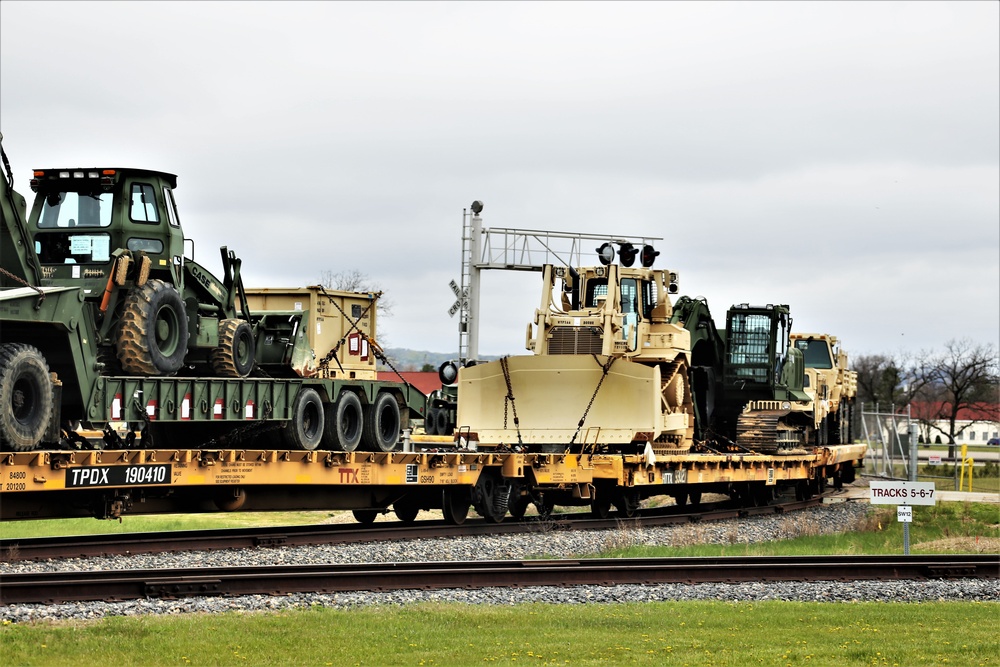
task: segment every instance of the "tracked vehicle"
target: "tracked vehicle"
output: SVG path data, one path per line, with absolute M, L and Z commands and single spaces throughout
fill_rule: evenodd
M 684 453 L 696 445 L 723 452 L 802 453 L 806 448 L 831 442 L 826 434 L 834 386 L 838 397 L 849 395 L 850 378 L 844 354 L 839 380 L 827 379 L 818 368 L 807 374 L 804 352 L 817 343 L 791 337 L 792 320 L 788 305 L 736 305 L 728 310 L 724 329 L 717 328 L 704 298 L 670 297 L 678 291 L 677 272 L 651 268 L 657 252 L 647 245 L 641 252 L 624 243 L 619 252 L 622 265 L 613 264 L 614 251 L 600 247 L 601 265 L 576 269 L 548 266 L 543 269 L 543 298 L 527 331 L 526 346 L 534 356 L 514 356 L 459 372 L 458 436 L 500 447 L 525 447 L 537 451 L 588 449 L 629 453 L 649 451 L 654 455 Z M 836 435 L 836 442 L 850 441 L 846 433 Z M 632 267 L 638 253 L 643 267 Z
M 668 295 L 678 292 L 677 273 L 650 267 L 658 253 L 649 245 L 641 249 L 641 267 L 630 267 L 640 250 L 629 247 L 621 253 L 628 265 L 611 264 L 612 251 L 602 246 L 602 265 L 577 269 L 545 265 L 541 304 L 526 332 L 526 346 L 533 356 L 514 356 L 459 371 L 458 426 L 471 425 L 479 442 L 521 447 L 526 443 L 550 451 L 577 448 L 609 447 L 621 451 L 642 451 L 648 443 L 656 453 L 682 453 L 690 449 L 696 424 L 689 376 L 692 357 L 691 331 L 671 319 L 674 312 Z

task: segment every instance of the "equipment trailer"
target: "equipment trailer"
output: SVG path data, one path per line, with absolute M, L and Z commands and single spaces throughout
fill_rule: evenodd
M 375 304 L 381 294 L 328 291 L 320 287 L 291 290 L 245 290 L 241 276 L 241 261 L 224 246 L 221 250 L 224 275 L 221 281 L 185 254 L 186 242 L 174 201 L 175 175 L 142 169 L 103 168 L 34 170 L 31 186 L 37 195 L 28 218 L 24 199 L 13 189 L 13 176 L 4 153 L 5 178 L 1 182 L 0 261 L 0 450 L 9 451 L 94 447 L 77 429 L 103 430 L 104 447 L 134 447 L 138 427 L 142 447 L 258 446 L 311 449 L 392 451 L 399 448 L 401 432 L 424 413 L 425 396 L 406 382 L 376 382 Z M 127 435 L 123 441 L 109 423 L 125 422 Z

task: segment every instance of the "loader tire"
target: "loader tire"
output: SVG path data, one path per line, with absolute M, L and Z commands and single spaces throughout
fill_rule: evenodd
M 307 387 L 302 387 L 293 402 L 291 418 L 282 429 L 281 436 L 286 446 L 290 449 L 313 451 L 317 449 L 323 437 L 324 429 L 324 408 L 317 390 Z
M 390 452 L 394 450 L 398 441 L 401 427 L 400 411 L 399 406 L 394 396 L 387 392 L 380 392 L 374 402 L 367 410 L 364 419 L 364 426 L 362 434 L 362 439 L 365 451 L 375 451 Z
M 363 413 L 361 401 L 355 392 L 345 389 L 334 403 L 326 408 L 325 418 L 326 422 L 323 435 L 323 448 L 329 450 L 350 452 L 356 450 L 362 438 L 363 420 Z
M 117 354 L 125 373 L 148 376 L 172 375 L 182 367 L 187 350 L 188 336 L 188 322 L 183 302 L 177 290 L 171 285 L 161 280 L 150 279 L 142 287 L 132 287 L 127 297 L 117 342 Z
M 220 377 L 243 378 L 248 376 L 254 367 L 255 359 L 255 343 L 252 330 L 248 322 L 238 319 L 225 319 L 220 322 L 219 331 L 219 346 L 211 351 L 209 358 L 214 373 Z
M 52 385 L 48 366 L 44 357 L 38 349 L 30 345 L 15 343 L 0 344 L 0 445 L 6 451 L 31 451 L 43 439 L 52 417 L 53 403 Z

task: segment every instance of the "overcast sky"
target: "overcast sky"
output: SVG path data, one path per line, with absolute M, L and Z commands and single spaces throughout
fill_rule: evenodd
M 789 303 L 797 330 L 834 333 L 851 354 L 937 349 L 953 337 L 997 344 L 1000 326 L 1000 2 L 709 3 L 627 3 L 21 2 L 0 2 L 0 126 L 18 190 L 27 195 L 30 169 L 46 167 L 134 166 L 176 173 L 181 220 L 201 262 L 218 271 L 218 246 L 226 244 L 244 260 L 244 278 L 251 287 L 316 284 L 324 271 L 363 271 L 392 298 L 394 315 L 382 323 L 388 346 L 446 352 L 458 350 L 457 322 L 447 312 L 454 299 L 447 283 L 460 277 L 462 209 L 481 198 L 485 227 L 662 237 L 658 263 L 681 273 L 681 293 L 706 297 L 718 321 L 731 303 Z M 483 274 L 482 354 L 523 354 L 524 329 L 539 301 L 539 274 L 494 271 Z

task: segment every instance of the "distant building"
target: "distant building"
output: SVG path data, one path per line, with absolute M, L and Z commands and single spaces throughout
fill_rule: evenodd
M 441 389 L 442 385 L 437 371 L 430 372 L 409 371 L 399 373 L 404 380 L 426 395 L 437 389 Z M 389 371 L 379 371 L 376 378 L 381 381 L 399 381 L 400 377 L 395 372 Z
M 955 424 L 955 444 L 983 445 L 992 439 L 1000 438 L 1000 404 L 981 403 L 969 408 L 959 410 Z M 941 402 L 915 402 L 910 404 L 911 418 L 919 423 L 919 432 L 925 443 L 935 443 L 939 436 L 942 443 L 948 443 L 949 420 L 940 416 L 946 411 L 947 405 Z

